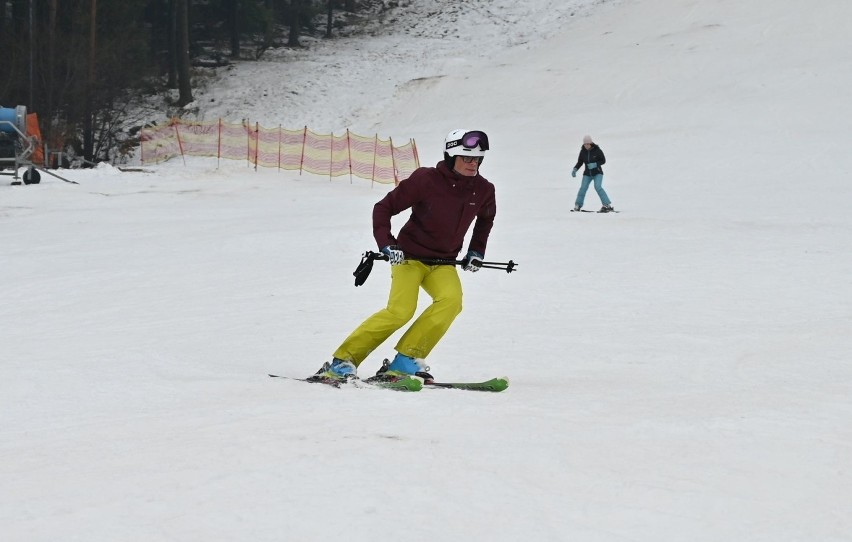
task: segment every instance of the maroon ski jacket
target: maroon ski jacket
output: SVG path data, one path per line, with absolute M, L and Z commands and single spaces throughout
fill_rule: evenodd
M 417 169 L 374 206 L 373 213 L 373 233 L 380 250 L 389 245 L 398 245 L 407 257 L 420 258 L 455 259 L 461 251 L 465 236 L 472 223 L 476 219 L 469 247 L 484 256 L 488 239 L 496 212 L 495 193 L 494 185 L 478 174 L 472 178 L 451 171 L 442 160 L 435 168 L 423 167 Z M 391 217 L 411 208 L 411 215 L 395 239 L 391 232 Z

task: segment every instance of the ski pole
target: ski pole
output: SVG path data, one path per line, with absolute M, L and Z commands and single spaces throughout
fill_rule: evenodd
M 495 262 L 485 261 L 481 262 L 481 267 L 486 268 L 504 270 L 510 273 L 516 270 L 515 268 L 518 264 L 511 260 L 508 262 Z M 439 259 L 421 258 L 406 258 L 412 260 L 419 261 L 428 265 L 463 265 L 465 264 L 464 260 Z M 388 256 L 382 253 L 378 253 L 372 252 L 375 259 L 388 260 Z
M 492 269 L 504 270 L 509 273 L 516 271 L 515 267 L 519 264 L 511 260 L 508 262 L 489 262 L 483 261 L 479 267 L 483 268 Z M 463 265 L 465 264 L 464 260 L 423 259 L 411 258 L 413 259 L 429 265 Z
M 368 251 L 363 254 L 361 262 L 353 274 L 355 277 L 355 286 L 359 286 L 364 283 L 371 272 L 374 260 L 381 260 L 386 261 L 389 259 L 386 254 Z M 510 259 L 509 262 L 481 262 L 480 268 L 503 270 L 509 273 L 516 271 L 517 263 Z M 465 265 L 463 260 L 415 258 L 407 258 L 429 265 Z

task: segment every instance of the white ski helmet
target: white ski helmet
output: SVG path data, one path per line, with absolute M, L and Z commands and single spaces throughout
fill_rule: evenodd
M 465 156 L 485 157 L 485 151 L 489 150 L 489 144 L 487 135 L 483 131 L 473 130 L 457 129 L 450 132 L 447 136 L 445 142 L 445 151 L 446 157 Z

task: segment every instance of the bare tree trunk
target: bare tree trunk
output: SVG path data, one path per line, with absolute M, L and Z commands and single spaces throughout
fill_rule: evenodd
M 265 50 L 273 45 L 275 36 L 275 0 L 265 0 L 266 12 L 266 19 L 264 31 L 263 49 Z
M 177 52 L 178 32 L 177 33 L 178 23 L 177 4 L 178 0 L 168 0 L 168 8 L 169 12 L 168 17 L 167 43 L 168 53 L 168 80 L 166 86 L 170 89 L 174 89 L 178 88 L 177 74 L 178 58 Z
M 333 0 L 327 0 L 327 24 L 326 37 L 328 38 L 332 37 L 333 12 Z
M 240 56 L 240 38 L 239 31 L 240 27 L 239 22 L 239 0 L 228 0 L 228 12 L 230 36 L 231 57 L 237 60 Z
M 49 120 L 54 118 L 54 109 L 55 105 L 54 101 L 56 84 L 55 85 L 56 75 L 55 61 L 56 53 L 56 31 L 58 4 L 58 0 L 49 0 L 48 12 L 47 47 L 46 55 L 47 53 L 47 73 L 45 78 L 47 90 L 45 94 L 45 99 L 46 111 L 44 111 L 45 119 Z M 48 122 L 46 125 L 45 141 L 50 141 L 53 135 L 52 123 Z
M 55 67 L 56 45 L 56 29 L 58 5 L 58 0 L 50 0 L 48 8 L 47 64 L 47 85 L 49 89 L 53 89 L 55 82 Z M 53 105 L 53 92 L 47 92 L 47 110 L 52 113 Z
M 300 45 L 299 41 L 300 19 L 299 14 L 300 0 L 290 0 L 290 10 L 289 14 L 290 24 L 290 29 L 288 41 L 288 46 L 299 47 Z
M 97 0 L 91 0 L 90 11 L 89 60 L 85 96 L 83 142 L 83 155 L 86 160 L 93 161 L 94 157 L 94 140 L 93 97 L 95 81 L 96 38 L 97 32 Z
M 183 106 L 193 101 L 191 86 L 190 71 L 189 44 L 189 27 L 188 4 L 190 0 L 177 0 L 178 6 L 178 42 L 179 46 L 177 50 L 179 95 L 178 105 Z
M 28 29 L 28 33 L 27 31 L 29 50 L 29 91 L 27 104 L 30 109 L 33 110 L 37 109 L 34 96 L 34 68 L 36 60 L 35 59 L 35 48 L 36 42 L 34 24 L 35 13 L 33 1 L 29 1 Z
M 21 31 L 23 25 L 27 19 L 28 5 L 21 0 L 12 0 L 11 5 L 10 17 L 8 20 L 8 25 L 5 30 L 8 32 L 11 39 L 10 43 L 19 40 L 23 40 L 25 33 Z

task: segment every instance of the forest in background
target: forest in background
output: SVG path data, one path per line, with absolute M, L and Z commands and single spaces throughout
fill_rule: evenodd
M 394 3 L 381 0 L 0 0 L 0 54 L 3 64 L 0 80 L 0 107 L 11 108 L 22 105 L 39 116 L 43 141 L 52 149 L 61 149 L 90 163 L 119 159 L 138 145 L 138 130 L 145 118 L 133 119 L 140 114 L 140 96 L 163 94 L 175 110 L 193 102 L 193 79 L 196 69 L 222 67 L 234 59 L 250 60 L 260 58 L 269 47 L 300 47 L 299 36 L 307 33 L 332 37 L 345 18 Z

